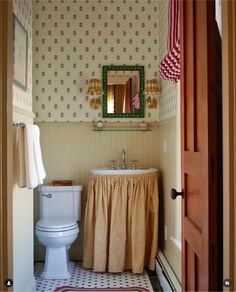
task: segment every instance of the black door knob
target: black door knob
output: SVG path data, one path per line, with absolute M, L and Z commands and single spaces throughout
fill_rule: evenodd
M 176 189 L 172 188 L 170 192 L 171 199 L 175 200 L 177 196 L 181 196 L 183 199 L 184 196 L 184 192 L 183 191 L 181 192 L 177 192 Z

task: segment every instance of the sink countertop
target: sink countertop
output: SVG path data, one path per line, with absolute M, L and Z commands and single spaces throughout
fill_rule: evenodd
M 113 169 L 103 168 L 99 168 L 97 169 L 90 169 L 90 173 L 94 175 L 124 175 L 141 174 L 147 174 L 154 173 L 158 171 L 158 169 L 154 168 L 147 168 L 129 169 Z

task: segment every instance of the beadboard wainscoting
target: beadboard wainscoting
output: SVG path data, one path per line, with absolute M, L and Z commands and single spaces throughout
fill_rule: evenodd
M 87 191 L 87 187 L 89 176 L 89 169 L 94 168 L 107 167 L 110 165 L 109 161 L 115 159 L 120 166 L 122 148 L 126 151 L 127 162 L 133 159 L 138 159 L 138 166 L 149 167 L 154 167 L 160 169 L 160 193 L 159 220 L 163 228 L 159 228 L 159 239 L 160 247 L 178 278 L 180 279 L 180 251 L 173 242 L 173 239 L 179 240 L 180 236 L 180 229 L 177 222 L 180 208 L 179 202 L 172 201 L 169 195 L 170 189 L 177 186 L 178 176 L 178 172 L 176 168 L 176 118 L 157 125 L 152 125 L 152 131 L 143 132 L 125 131 L 97 132 L 92 130 L 92 123 L 80 122 L 42 122 L 37 124 L 40 128 L 42 153 L 47 174 L 46 183 L 48 183 L 54 179 L 72 179 L 84 186 L 84 190 L 82 194 L 82 218 L 79 224 L 80 232 L 77 240 L 72 246 L 70 250 L 71 259 L 76 260 L 82 260 L 83 242 L 83 222 Z M 44 260 L 44 246 L 43 248 L 35 238 L 35 260 Z M 35 224 L 39 217 L 39 197 L 37 191 L 35 191 Z M 164 237 L 164 226 L 166 226 L 168 233 Z
M 181 238 L 181 199 L 172 200 L 170 197 L 170 192 L 171 188 L 178 188 L 180 184 L 180 177 L 181 169 L 177 158 L 179 159 L 178 145 L 180 142 L 180 133 L 177 129 L 177 119 L 174 118 L 159 124 L 157 132 L 158 138 L 158 146 L 157 150 L 158 156 L 158 167 L 161 171 L 161 190 L 159 193 L 159 218 L 160 222 L 159 235 L 159 247 L 174 271 L 180 282 L 181 278 L 181 251 L 179 245 Z
M 144 132 L 117 131 L 115 132 L 98 132 L 92 131 L 92 123 L 80 122 L 69 123 L 63 122 L 44 122 L 38 123 L 41 133 L 41 144 L 43 157 L 47 174 L 46 182 L 48 183 L 54 179 L 66 179 L 75 180 L 80 184 L 84 186 L 84 190 L 82 194 L 82 218 L 79 224 L 80 232 L 77 241 L 71 248 L 71 258 L 75 260 L 82 260 L 83 220 L 86 200 L 89 172 L 90 168 L 107 167 L 110 165 L 109 161 L 115 159 L 120 165 L 122 149 L 125 149 L 128 165 L 131 159 L 138 159 L 138 166 L 147 167 L 154 167 L 158 168 L 158 155 L 157 151 L 158 147 L 158 127 L 153 126 L 152 131 Z M 44 252 L 44 248 L 35 240 L 35 260 L 43 260 Z M 35 191 L 35 223 L 39 217 L 39 197 L 37 191 Z

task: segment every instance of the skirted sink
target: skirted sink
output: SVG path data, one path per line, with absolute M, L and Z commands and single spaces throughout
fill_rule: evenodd
M 90 173 L 94 175 L 124 175 L 141 174 L 145 174 L 154 173 L 158 171 L 156 168 L 147 168 L 129 169 L 112 169 L 104 168 L 101 168 L 97 169 L 90 169 Z
M 83 253 L 83 266 L 88 269 L 92 269 L 98 272 L 104 272 L 119 273 L 128 269 L 135 273 L 143 273 L 145 267 L 154 271 L 156 266 L 156 262 L 158 230 L 158 180 L 159 172 L 156 168 L 130 169 L 117 169 L 99 168 L 90 170 L 91 174 L 89 180 L 84 225 L 84 239 L 85 243 Z

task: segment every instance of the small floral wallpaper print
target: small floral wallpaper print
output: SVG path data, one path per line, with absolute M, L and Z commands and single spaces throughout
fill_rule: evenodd
M 27 84 L 27 91 L 25 91 L 20 88 L 14 84 L 13 85 L 13 105 L 30 112 L 32 111 L 32 1 L 30 0 L 13 0 L 13 7 L 14 13 L 22 24 L 28 33 L 28 58 L 27 79 L 28 77 Z
M 145 79 L 160 78 L 158 67 L 160 59 L 159 55 L 160 39 L 159 6 L 161 1 L 149 0 L 33 0 L 33 110 L 36 115 L 36 121 L 93 121 L 102 115 L 102 109 L 96 110 L 91 109 L 89 105 L 90 98 L 87 94 L 88 81 L 92 78 L 102 78 L 102 65 L 145 65 Z M 145 121 L 157 121 L 159 117 L 159 109 L 145 109 Z
M 176 114 L 176 84 L 170 81 L 161 78 L 161 93 L 159 101 L 159 109 L 160 107 L 159 116 L 159 120 L 162 121 L 167 120 L 174 117 Z M 159 5 L 159 55 L 160 61 L 159 63 L 163 60 L 167 53 L 167 47 L 168 25 L 168 5 L 169 1 L 165 0 L 160 0 L 162 1 L 158 1 Z

